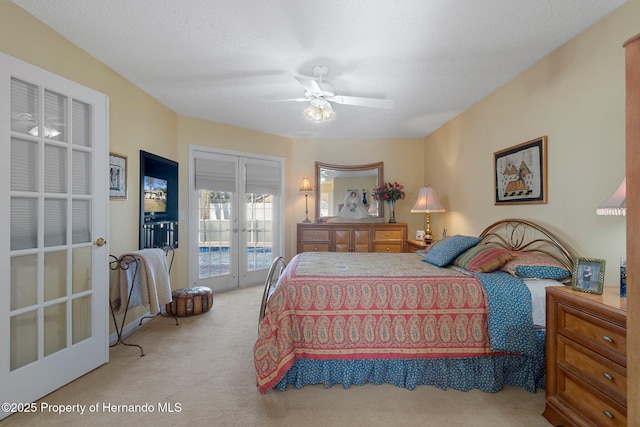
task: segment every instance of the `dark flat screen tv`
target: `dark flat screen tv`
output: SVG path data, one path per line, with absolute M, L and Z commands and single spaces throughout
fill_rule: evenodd
M 150 244 L 157 245 L 164 243 L 168 243 L 177 248 L 178 208 L 178 163 L 140 149 L 140 248 L 148 247 Z M 149 241 L 149 230 L 155 230 L 151 234 L 153 240 Z M 170 229 L 171 233 L 167 234 Z

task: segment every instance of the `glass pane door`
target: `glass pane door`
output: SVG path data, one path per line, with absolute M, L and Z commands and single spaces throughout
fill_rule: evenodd
M 229 252 L 231 239 L 230 216 L 232 197 L 232 193 L 219 191 L 199 190 L 200 205 L 199 240 L 199 279 L 203 279 L 230 274 L 231 268 L 231 261 Z
M 240 273 L 246 283 L 260 282 L 264 277 L 264 271 L 269 269 L 273 256 L 274 226 L 273 221 L 274 201 L 275 197 L 270 194 L 264 194 L 246 193 L 245 216 L 246 214 L 245 222 L 246 226 L 242 229 L 243 233 L 241 237 L 245 238 L 245 261 L 242 265 L 243 271 Z
M 7 244 L 0 246 L 0 289 L 8 298 L 0 303 L 0 401 L 30 402 L 37 399 L 107 361 L 108 355 L 106 304 L 107 249 L 94 246 L 92 239 L 94 233 L 105 236 L 107 218 L 106 177 L 99 175 L 100 164 L 106 164 L 106 97 L 6 55 L 0 54 L 0 126 L 9 144 L 10 154 L 0 159 L 0 173 L 6 185 L 0 189 L 0 219 L 9 224 Z M 7 415 L 0 411 L 0 419 Z M 17 385 L 30 384 L 27 388 Z

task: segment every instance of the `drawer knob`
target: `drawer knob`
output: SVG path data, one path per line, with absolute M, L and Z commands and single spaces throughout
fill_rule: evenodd
M 608 373 L 604 372 L 606 373 L 603 373 L 603 377 L 608 380 L 611 381 L 613 381 L 613 376 Z
M 611 337 L 607 336 L 604 336 L 602 337 L 605 342 L 610 343 L 614 343 L 614 341 Z
M 387 253 L 388 252 L 391 250 L 388 246 L 386 249 Z
M 603 414 L 609 418 L 612 419 L 614 418 L 614 415 L 610 412 L 606 410 L 603 410 Z

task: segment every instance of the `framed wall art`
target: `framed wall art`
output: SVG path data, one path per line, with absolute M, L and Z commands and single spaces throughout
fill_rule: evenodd
M 547 188 L 546 135 L 535 139 L 494 153 L 494 163 L 495 205 L 524 204 L 547 204 Z
M 603 293 L 605 266 L 605 260 L 600 259 L 586 258 L 579 257 L 575 259 L 572 281 L 572 289 L 583 292 L 598 294 L 602 294 Z
M 126 200 L 127 196 L 127 157 L 123 155 L 113 153 L 109 153 L 109 197 L 113 200 Z

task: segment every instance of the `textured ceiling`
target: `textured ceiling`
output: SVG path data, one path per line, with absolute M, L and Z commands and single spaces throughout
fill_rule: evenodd
M 13 0 L 18 5 L 179 114 L 289 137 L 344 138 L 424 137 L 624 3 L 620 0 L 283 0 Z M 301 114 L 307 103 L 277 101 L 305 96 L 303 89 L 293 76 L 312 77 L 311 68 L 319 63 L 332 67 L 327 79 L 339 95 L 392 99 L 396 108 L 389 110 L 333 104 L 337 117 L 329 122 L 312 123 Z

